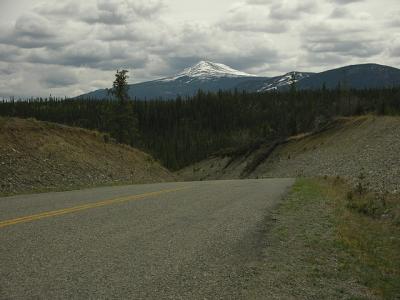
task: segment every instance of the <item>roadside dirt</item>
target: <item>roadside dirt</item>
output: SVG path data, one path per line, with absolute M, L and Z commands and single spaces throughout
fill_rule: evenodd
M 102 134 L 98 132 L 64 126 L 46 122 L 42 122 L 31 119 L 0 118 L 0 195 L 72 189 L 101 185 L 120 184 L 146 183 L 170 181 L 175 181 L 177 177 L 164 168 L 149 155 L 141 151 L 127 146 L 115 144 Z
M 400 193 L 400 117 L 393 117 L 363 116 L 362 117 L 344 118 L 339 119 L 328 129 L 316 134 L 307 134 L 291 138 L 286 142 L 276 147 L 273 152 L 262 160 L 264 153 L 270 149 L 267 144 L 249 153 L 235 157 L 227 155 L 223 156 L 216 156 L 179 171 L 177 174 L 188 180 L 251 178 L 261 178 L 333 176 L 344 177 L 354 184 L 358 183 L 360 177 L 364 178 L 362 183 L 372 190 L 383 192 Z M 245 173 L 246 168 L 257 160 L 259 162 L 249 175 Z

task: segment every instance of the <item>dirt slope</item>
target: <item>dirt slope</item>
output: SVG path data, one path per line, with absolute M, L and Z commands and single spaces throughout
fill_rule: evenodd
M 89 186 L 125 183 L 143 183 L 169 181 L 175 180 L 176 176 L 172 174 L 155 161 L 152 157 L 136 149 L 126 146 L 108 142 L 104 135 L 97 132 L 28 119 L 0 118 L 0 194 L 11 194 L 25 192 L 70 189 Z
M 323 176 L 343 176 L 356 184 L 361 173 L 365 175 L 365 184 L 369 185 L 373 190 L 395 192 L 400 192 L 400 117 L 392 117 L 364 116 L 360 117 L 338 119 L 329 129 L 317 134 L 311 134 L 292 138 L 288 141 L 276 147 L 266 159 L 265 153 L 271 148 L 269 144 L 262 145 L 250 153 L 236 157 L 230 156 L 216 156 L 184 169 L 177 173 L 186 179 L 191 180 L 240 178 L 294 177 Z M 245 173 L 250 164 L 255 165 L 249 173 Z

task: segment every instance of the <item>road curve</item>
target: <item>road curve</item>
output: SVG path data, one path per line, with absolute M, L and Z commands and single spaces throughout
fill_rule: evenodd
M 278 204 L 283 195 L 294 182 L 290 179 L 266 179 L 260 180 L 219 181 L 159 184 L 100 188 L 78 191 L 0 198 L 0 299 L 30 298 L 51 299 L 67 298 L 82 299 L 126 298 L 135 299 L 240 299 L 243 291 L 254 274 L 253 265 L 260 257 L 263 233 L 268 227 L 269 211 Z

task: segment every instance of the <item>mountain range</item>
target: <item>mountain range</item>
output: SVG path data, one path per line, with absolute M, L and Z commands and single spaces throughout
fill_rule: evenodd
M 207 61 L 201 61 L 191 67 L 187 68 L 181 72 L 172 76 L 146 82 L 129 85 L 129 96 L 133 99 L 174 99 L 179 95 L 183 97 L 192 96 L 199 90 L 215 92 L 219 90 L 233 90 L 253 92 L 259 92 L 278 91 L 287 90 L 295 81 L 297 89 L 319 89 L 324 86 L 329 89 L 334 89 L 340 85 L 355 89 L 376 88 L 382 88 L 400 86 L 400 69 L 388 66 L 373 64 L 367 64 L 351 65 L 318 73 L 302 72 L 293 71 L 286 74 L 274 77 L 261 77 L 236 70 L 226 65 Z M 77 97 L 84 98 L 101 99 L 110 97 L 107 89 L 101 89 Z

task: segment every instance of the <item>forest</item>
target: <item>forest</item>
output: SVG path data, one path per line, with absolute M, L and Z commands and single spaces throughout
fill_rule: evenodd
M 400 115 L 400 88 L 361 90 L 351 90 L 339 88 L 332 90 L 327 89 L 298 91 L 294 89 L 284 92 L 250 93 L 235 91 L 220 91 L 216 93 L 207 93 L 200 91 L 193 97 L 176 99 L 171 101 L 155 100 L 140 101 L 134 100 L 128 101 L 122 109 L 116 100 L 108 99 L 101 100 L 85 99 L 34 98 L 22 101 L 7 98 L 0 102 L 0 116 L 30 118 L 97 130 L 104 133 L 105 141 L 118 142 L 121 129 L 116 128 L 117 119 L 123 117 L 130 122 L 124 128 L 124 133 L 127 138 L 123 142 L 139 148 L 150 153 L 169 169 L 176 170 L 208 157 L 217 152 L 227 149 L 236 149 L 256 142 L 280 139 L 301 133 L 319 130 L 329 123 L 335 117 L 367 114 Z

